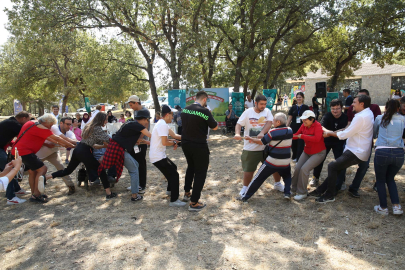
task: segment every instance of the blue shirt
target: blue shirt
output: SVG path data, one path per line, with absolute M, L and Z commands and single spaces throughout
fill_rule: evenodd
M 385 127 L 381 126 L 381 122 L 383 115 L 380 115 L 375 119 L 373 131 L 374 138 L 378 137 L 375 145 L 376 147 L 380 146 L 398 148 L 404 148 L 404 143 L 402 137 L 405 126 L 405 117 L 399 114 L 395 114 L 392 118 L 390 123 Z
M 283 125 L 276 128 L 270 130 L 262 139 L 262 144 L 269 144 L 270 150 L 269 156 L 266 159 L 264 163 L 268 166 L 274 168 L 285 168 L 290 166 L 291 158 L 291 147 L 293 135 L 292 129 Z M 277 145 L 277 147 L 274 146 Z

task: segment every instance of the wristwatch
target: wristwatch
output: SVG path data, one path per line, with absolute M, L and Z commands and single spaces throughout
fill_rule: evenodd
M 177 141 L 175 139 L 173 142 L 173 146 L 176 145 L 177 145 Z

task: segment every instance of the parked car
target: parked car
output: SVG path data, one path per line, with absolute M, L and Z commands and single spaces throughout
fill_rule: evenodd
M 105 108 L 105 111 L 112 110 L 116 109 L 115 108 L 115 106 L 107 103 L 100 103 L 96 105 L 100 105 L 103 106 L 104 104 Z
M 76 111 L 79 112 L 86 112 L 86 108 L 84 107 L 82 108 L 80 108 Z

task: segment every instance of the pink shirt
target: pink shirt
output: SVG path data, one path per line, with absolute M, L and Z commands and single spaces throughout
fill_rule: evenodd
M 73 126 L 71 129 L 75 135 L 76 139 L 79 141 L 83 140 L 82 139 L 81 134 L 82 134 L 82 130 L 79 128 L 75 128 L 73 131 Z
M 119 119 L 118 122 L 123 123 L 125 123 L 125 119 Z

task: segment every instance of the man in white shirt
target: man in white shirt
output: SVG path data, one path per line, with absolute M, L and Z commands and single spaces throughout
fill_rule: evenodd
M 251 98 L 251 96 L 249 92 L 246 97 L 248 99 L 245 102 L 245 109 L 253 108 L 255 105 L 254 101 Z
M 272 125 L 273 116 L 270 110 L 266 108 L 267 98 L 263 95 L 257 95 L 255 99 L 255 106 L 244 111 L 237 123 L 235 129 L 235 140 L 242 140 L 240 134 L 242 125 L 245 127 L 244 136 L 262 138 L 270 129 Z M 260 145 L 252 143 L 245 139 L 243 151 L 241 156 L 242 166 L 244 172 L 243 185 L 240 195 L 243 195 L 248 187 L 251 181 L 259 163 L 264 161 L 263 152 L 265 145 Z M 284 186 L 279 182 L 281 177 L 277 177 L 277 181 L 274 186 L 277 190 L 284 192 Z
M 59 109 L 58 105 L 53 105 L 52 108 L 52 113 L 58 121 L 59 123 L 62 117 L 61 113 L 60 115 L 59 113 Z
M 65 168 L 62 161 L 60 157 L 59 146 L 47 140 L 46 140 L 40 150 L 35 155 L 42 161 L 46 160 L 56 167 L 57 171 L 62 170 Z M 58 125 L 52 125 L 51 130 L 55 135 L 59 136 L 73 144 L 76 144 L 77 140 L 74 134 L 70 129 L 72 125 L 72 118 L 68 117 L 63 117 Z M 65 184 L 68 188 L 68 195 L 71 195 L 75 193 L 75 187 L 69 175 L 62 177 Z
M 161 111 L 162 117 L 155 125 L 153 130 L 150 144 L 149 159 L 152 164 L 160 170 L 167 179 L 168 183 L 166 194 L 171 196 L 170 202 L 169 206 L 180 207 L 184 206 L 187 204 L 179 200 L 179 175 L 177 171 L 177 167 L 166 155 L 166 146 L 173 146 L 174 150 L 178 149 L 177 148 L 177 143 L 176 139 L 181 140 L 181 136 L 176 134 L 169 128 L 168 124 L 172 122 L 174 109 L 173 111 L 168 105 L 163 105 Z M 168 135 L 169 135 L 175 139 L 168 139 Z
M 369 108 L 371 103 L 371 97 L 364 95 L 360 95 L 355 98 L 353 102 L 353 109 L 356 113 L 351 124 L 343 131 L 329 131 L 324 133 L 324 137 L 328 137 L 330 136 L 339 138 L 341 140 L 347 139 L 345 148 L 343 154 L 333 162 L 329 163 L 328 168 L 328 176 L 322 184 L 316 190 L 312 191 L 309 195 L 317 198 L 315 202 L 322 203 L 332 202 L 335 200 L 336 190 L 336 183 L 339 172 L 353 165 L 359 164 L 362 161 L 367 161 L 370 155 L 373 132 L 374 116 L 372 112 Z
M 101 111 L 102 107 L 101 105 L 97 105 L 96 108 L 96 110 L 95 111 L 91 113 L 91 117 L 88 122 L 89 123 L 94 119 L 97 114 Z

